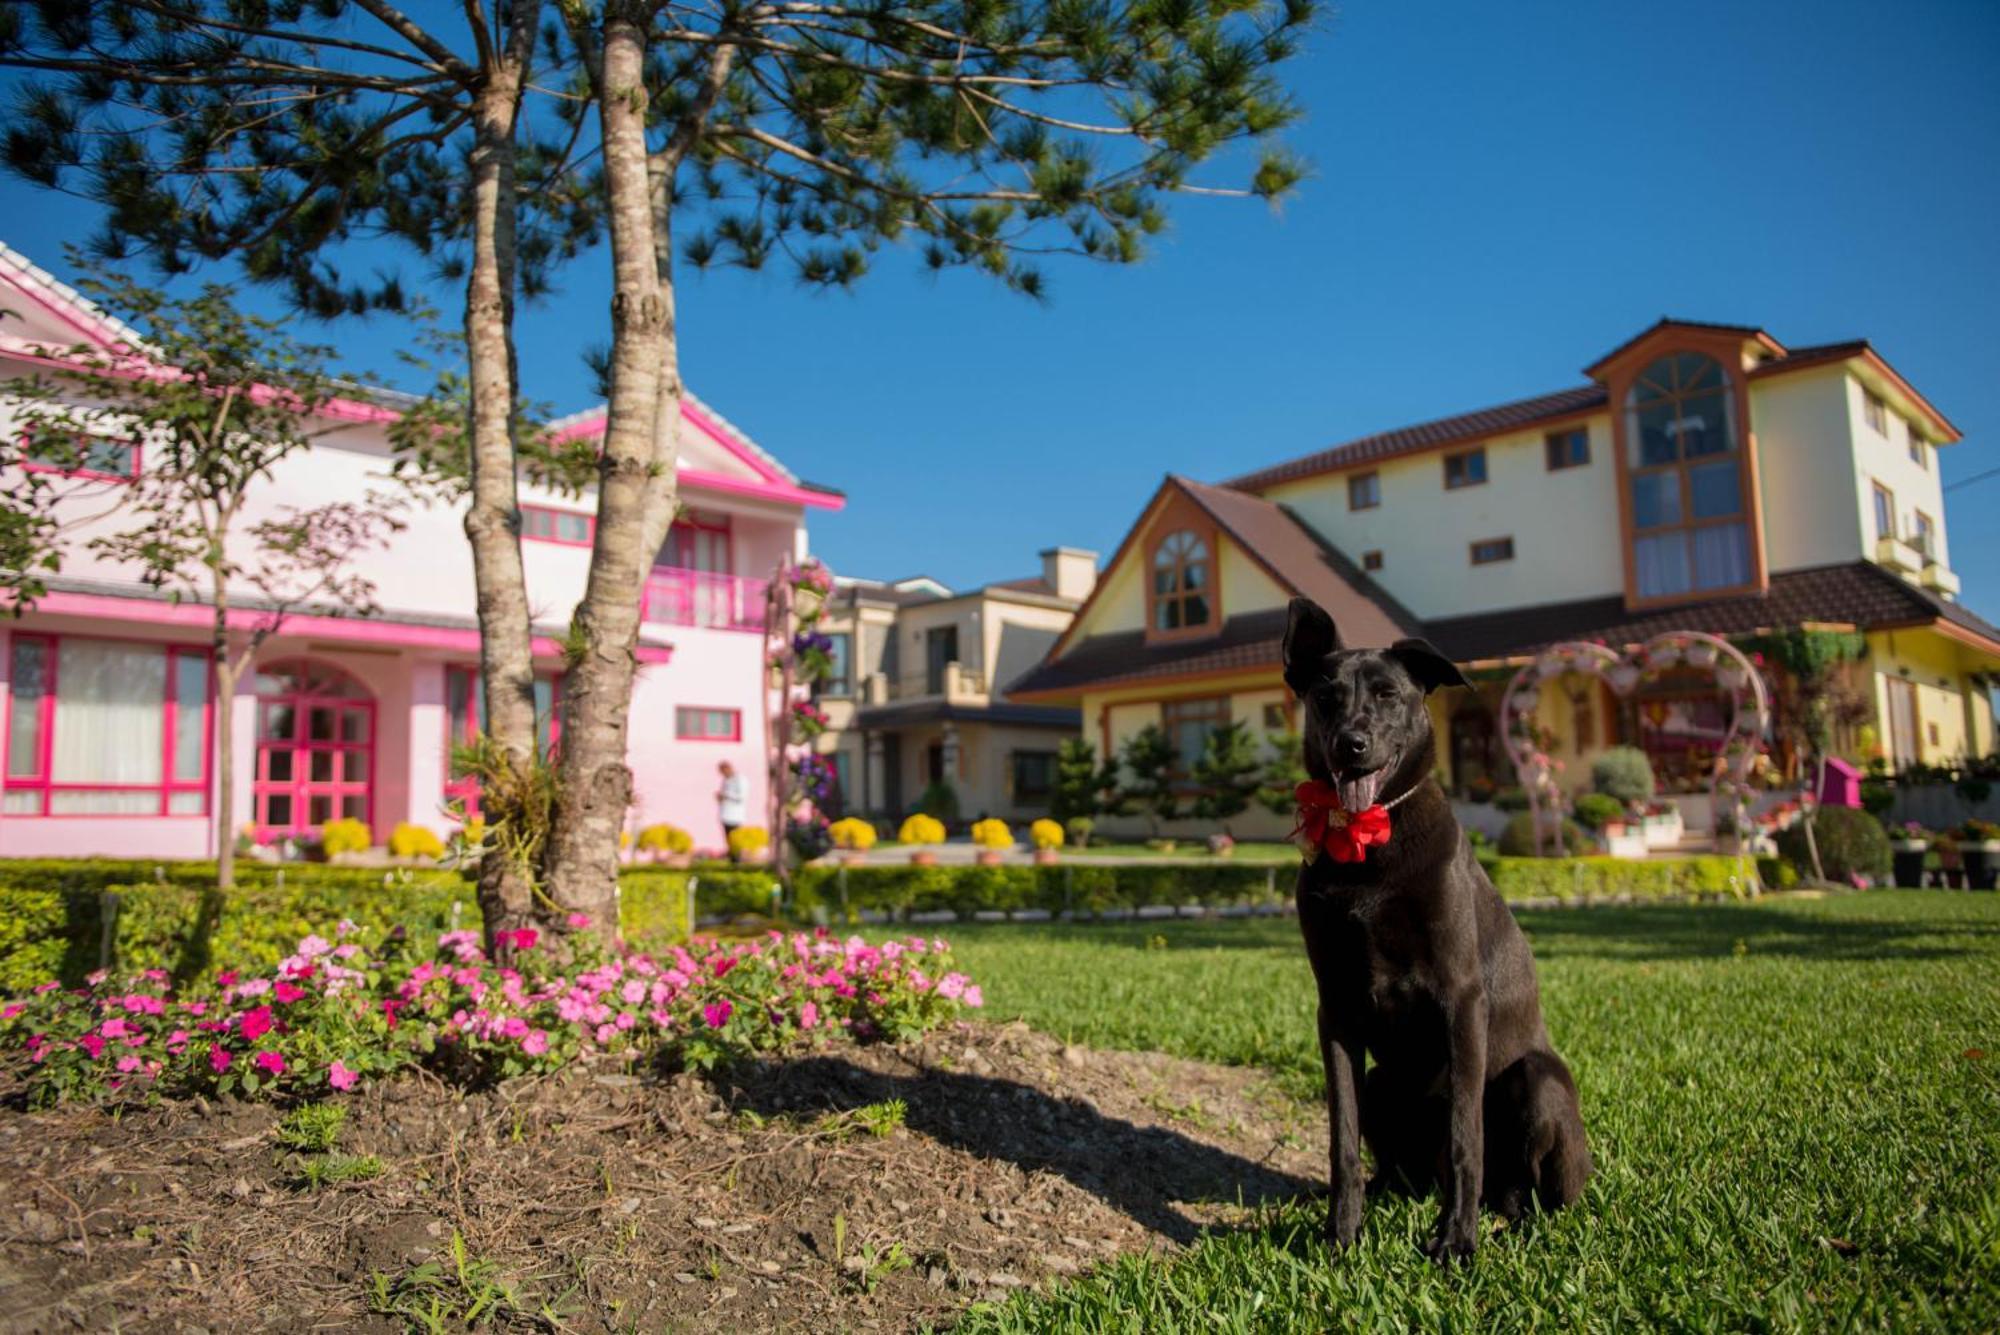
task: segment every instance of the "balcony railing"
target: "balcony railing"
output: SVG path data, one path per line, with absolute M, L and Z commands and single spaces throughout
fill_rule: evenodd
M 941 697 L 949 701 L 976 703 L 985 701 L 988 691 L 984 675 L 972 667 L 951 660 L 935 669 L 889 677 L 878 673 L 863 680 L 862 703 L 879 704 Z
M 668 567 L 655 567 L 647 580 L 641 618 L 648 623 L 761 632 L 764 626 L 768 580 Z

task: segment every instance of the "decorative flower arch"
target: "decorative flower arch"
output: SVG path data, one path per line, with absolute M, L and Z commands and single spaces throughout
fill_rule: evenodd
M 1537 854 L 1563 853 L 1562 826 L 1567 801 L 1555 779 L 1553 762 L 1535 739 L 1531 725 L 1540 695 L 1541 683 L 1571 671 L 1597 677 L 1622 699 L 1649 673 L 1682 664 L 1711 671 L 1732 706 L 1722 745 L 1723 762 L 1712 770 L 1709 793 L 1719 817 L 1723 800 L 1729 802 L 1737 832 L 1749 830 L 1750 774 L 1770 722 L 1769 689 L 1751 660 L 1727 641 L 1703 632 L 1669 632 L 1649 640 L 1627 655 L 1599 643 L 1568 640 L 1546 648 L 1512 677 L 1501 703 L 1501 725 L 1506 747 L 1530 803 Z

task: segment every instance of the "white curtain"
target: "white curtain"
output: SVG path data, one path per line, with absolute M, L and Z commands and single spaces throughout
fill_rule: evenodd
M 65 638 L 59 648 L 51 779 L 58 784 L 158 784 L 162 781 L 163 705 L 166 683 L 166 652 L 159 647 Z M 99 813 L 116 814 L 157 812 L 158 792 L 55 792 L 51 794 L 51 812 L 60 814 Z
M 1693 540 L 1696 587 L 1702 589 L 1731 588 L 1749 583 L 1751 576 L 1747 531 L 1741 523 L 1696 528 L 1693 533 Z
M 1683 531 L 1677 530 L 1653 536 L 1638 538 L 1634 544 L 1637 590 L 1640 597 L 1658 597 L 1688 592 L 1691 586 L 1686 535 Z

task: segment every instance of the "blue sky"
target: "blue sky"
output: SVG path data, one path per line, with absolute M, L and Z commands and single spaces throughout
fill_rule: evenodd
M 1110 551 L 1165 471 L 1214 480 L 1364 433 L 1579 383 L 1582 366 L 1662 314 L 1762 325 L 1791 345 L 1865 336 L 1961 428 L 1966 441 L 1943 452 L 1946 484 L 2000 466 L 2000 79 L 2000 7 L 1989 3 L 1688 3 L 1660 6 L 1357 0 L 1326 17 L 1289 79 L 1308 114 L 1288 138 L 1315 172 L 1278 214 L 1252 202 L 1182 199 L 1155 253 L 1135 268 L 1054 261 L 1047 304 L 1024 301 L 971 274 L 925 275 L 913 255 L 886 253 L 852 294 L 808 293 L 785 273 L 686 275 L 679 296 L 688 383 L 805 476 L 848 491 L 846 512 L 814 520 L 814 548 L 843 573 L 892 577 L 921 571 L 958 585 L 1030 573 L 1037 549 L 1060 542 Z M 601 250 L 566 272 L 560 294 L 523 312 L 520 335 L 529 393 L 570 410 L 591 397 L 581 349 L 606 340 L 607 261 Z M 2000 617 L 2000 477 L 1948 492 L 1947 525 L 1968 605 Z M 61 273 L 61 242 L 88 226 L 87 209 L 10 180 L 0 184 L 0 236 Z M 355 363 L 391 374 L 402 328 L 382 320 L 327 331 Z M 416 280 L 416 263 L 384 253 Z

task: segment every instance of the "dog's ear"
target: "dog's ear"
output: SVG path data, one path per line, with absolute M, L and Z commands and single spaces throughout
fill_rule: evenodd
M 1425 640 L 1411 638 L 1397 641 L 1387 651 L 1422 688 L 1427 694 L 1441 687 L 1469 687 L 1468 682 L 1453 662 Z
M 1304 696 L 1315 681 L 1324 657 L 1340 648 L 1337 630 L 1329 614 L 1311 599 L 1295 596 L 1289 603 L 1287 623 L 1282 644 L 1284 679 L 1295 695 Z

